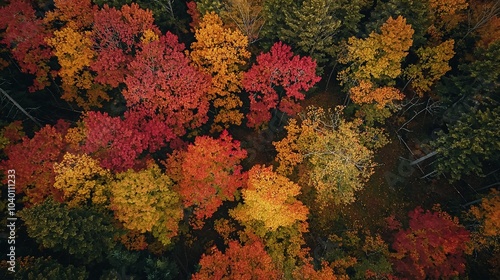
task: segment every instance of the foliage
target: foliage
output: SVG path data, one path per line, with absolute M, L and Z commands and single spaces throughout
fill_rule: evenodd
M 330 57 L 334 56 L 335 51 L 334 44 L 336 40 L 335 36 L 341 24 L 341 20 L 335 15 L 337 5 L 326 0 L 313 0 L 302 2 L 301 6 L 293 10 L 289 13 L 285 9 L 285 20 L 286 26 L 281 33 L 280 40 L 291 43 L 302 52 L 313 58 L 319 63 L 323 63 L 329 60 Z
M 51 52 L 45 40 L 51 37 L 50 31 L 44 25 L 42 20 L 36 17 L 35 11 L 28 1 L 20 0 L 13 0 L 6 6 L 0 8 L 0 13 L 2 16 L 0 19 L 0 30 L 5 30 L 2 34 L 0 42 L 10 49 L 11 54 L 18 64 L 22 72 L 35 75 L 34 83 L 29 89 L 31 92 L 42 89 L 50 84 L 49 77 L 49 68 L 48 64 L 51 56 Z
M 219 138 L 215 139 L 207 136 L 202 136 L 196 137 L 194 143 L 188 146 L 186 151 L 177 153 L 170 157 L 167 163 L 168 171 L 172 178 L 178 182 L 177 187 L 185 207 L 194 207 L 194 216 L 193 226 L 200 229 L 203 224 L 203 220 L 211 217 L 222 204 L 225 201 L 234 201 L 238 196 L 238 190 L 244 186 L 246 181 L 246 175 L 242 171 L 241 161 L 247 156 L 246 151 L 241 149 L 239 141 L 234 141 L 227 131 L 223 131 Z
M 27 227 L 28 235 L 44 247 L 59 251 L 67 252 L 84 263 L 88 263 L 101 260 L 114 245 L 115 228 L 112 224 L 112 217 L 108 212 L 89 206 L 72 208 L 54 201 L 51 199 L 47 199 L 42 203 L 19 211 L 19 215 L 23 220 Z
M 133 3 L 130 5 L 123 5 L 120 10 L 105 5 L 94 14 L 93 36 L 93 40 L 96 45 L 95 47 L 98 51 L 98 55 L 90 68 L 97 73 L 95 81 L 103 85 L 108 85 L 112 87 L 116 87 L 123 82 L 125 77 L 129 72 L 128 65 L 139 44 L 144 33 L 149 32 L 159 35 L 160 31 L 154 24 L 154 19 L 151 11 L 141 9 L 137 4 Z
M 332 204 L 349 204 L 355 200 L 354 193 L 362 188 L 373 172 L 373 152 L 367 148 L 361 143 L 359 135 L 362 134 L 359 121 L 347 122 L 340 117 L 342 108 L 338 107 L 334 111 L 330 110 L 326 112 L 320 108 L 309 107 L 300 125 L 293 118 L 286 127 L 287 135 L 283 140 L 274 143 L 278 154 L 275 160 L 280 164 L 277 171 L 283 174 L 290 174 L 295 166 L 301 163 L 306 163 L 310 179 L 309 184 L 315 188 L 318 202 L 322 205 Z
M 157 165 L 153 164 L 146 169 L 137 172 L 130 170 L 116 175 L 116 180 L 110 183 L 111 197 L 111 208 L 114 212 L 117 219 L 122 222 L 124 227 L 131 230 L 136 230 L 142 233 L 149 232 L 165 245 L 169 245 L 172 241 L 172 238 L 177 235 L 178 227 L 178 222 L 182 219 L 183 213 L 180 204 L 180 199 L 178 194 L 172 190 L 172 181 L 166 175 L 161 173 L 161 171 Z
M 54 10 L 49 11 L 45 14 L 44 21 L 45 23 L 50 24 L 54 26 L 64 24 L 64 27 L 67 27 L 75 31 L 82 31 L 91 28 L 94 21 L 94 13 L 97 7 L 92 4 L 90 0 L 75 1 L 73 0 L 54 0 Z
M 470 233 L 459 224 L 457 219 L 452 217 L 448 214 L 437 209 L 434 211 L 424 211 L 422 208 L 418 207 L 409 213 L 410 220 L 408 229 L 402 229 L 396 233 L 392 247 L 396 252 L 394 255 L 394 269 L 403 276 L 415 279 L 438 279 L 456 277 L 465 272 L 465 261 L 464 254 L 469 252 L 468 243 L 470 239 Z
M 60 161 L 63 157 L 65 146 L 63 138 L 64 132 L 58 130 L 53 126 L 46 126 L 34 134 L 31 139 L 26 136 L 22 137 L 22 142 L 14 143 L 6 147 L 4 151 L 9 159 L 2 161 L 1 165 L 3 170 L 15 168 L 16 174 L 16 193 L 25 193 L 24 202 L 29 205 L 42 202 L 47 197 L 53 196 L 59 200 L 61 196 L 61 192 L 53 186 L 55 181 L 55 174 L 53 168 L 53 164 Z
M 461 179 L 464 175 L 475 174 L 480 176 L 483 174 L 482 170 L 484 161 L 494 161 L 498 159 L 500 148 L 500 135 L 497 133 L 500 128 L 500 108 L 497 106 L 490 108 L 480 109 L 473 111 L 468 114 L 463 114 L 457 122 L 449 126 L 447 135 L 441 131 L 438 133 L 438 137 L 432 144 L 439 153 L 439 157 L 436 167 L 437 171 L 442 174 L 450 174 L 450 181 L 456 181 Z
M 424 93 L 429 92 L 432 86 L 447 72 L 452 68 L 448 65 L 448 61 L 453 57 L 455 53 L 453 50 L 454 40 L 450 39 L 434 47 L 423 47 L 418 49 L 416 53 L 419 57 L 419 63 L 411 65 L 406 69 L 406 74 L 411 81 L 412 88 L 422 97 Z
M 32 257 L 28 257 L 21 263 L 23 263 L 15 274 L 14 279 L 31 280 L 63 280 L 70 279 L 81 280 L 88 279 L 88 273 L 84 267 L 76 267 L 72 265 L 64 266 L 49 257 L 48 258 L 44 257 L 36 258 Z
M 373 85 L 370 81 L 360 81 L 358 86 L 352 87 L 350 90 L 350 97 L 353 102 L 357 104 L 370 104 L 375 103 L 376 108 L 382 110 L 387 104 L 391 104 L 393 100 L 403 100 L 404 96 L 397 88 L 391 87 L 383 87 L 373 88 Z
M 307 91 L 319 81 L 320 77 L 315 75 L 316 63 L 309 57 L 294 56 L 290 47 L 278 41 L 271 49 L 268 53 L 261 54 L 257 57 L 257 61 L 243 77 L 243 85 L 245 89 L 249 94 L 250 102 L 250 112 L 247 116 L 249 127 L 257 127 L 270 120 L 271 116 L 270 110 L 278 109 L 281 111 L 290 115 L 294 115 L 300 111 L 300 106 L 297 101 L 303 100 L 306 96 L 300 91 Z
M 93 205 L 105 204 L 108 200 L 107 180 L 109 180 L 110 175 L 108 171 L 99 166 L 99 162 L 85 154 L 81 155 L 75 155 L 70 153 L 66 153 L 61 163 L 54 163 L 55 181 L 54 188 L 61 190 L 64 194 L 64 200 L 70 208 L 80 205 L 85 205 L 91 201 Z
M 361 39 L 353 37 L 349 38 L 347 45 L 347 53 L 339 61 L 344 64 L 350 64 L 347 68 L 339 73 L 339 78 L 342 84 L 351 84 L 363 80 L 370 81 L 375 84 L 386 84 L 390 82 L 401 74 L 401 62 L 406 56 L 410 47 L 412 46 L 412 36 L 414 32 L 412 28 L 401 15 L 395 19 L 391 17 L 381 26 L 380 33 L 371 32 L 367 39 Z
M 203 254 L 199 264 L 201 267 L 200 271 L 192 275 L 192 279 L 196 280 L 209 279 L 279 279 L 281 275 L 280 271 L 276 269 L 270 256 L 266 253 L 264 245 L 260 241 L 255 241 L 250 244 L 241 245 L 238 241 L 230 241 L 227 249 L 223 253 L 215 247 L 210 255 Z
M 469 211 L 469 215 L 473 217 L 480 224 L 476 233 L 473 235 L 477 243 L 477 247 L 481 247 L 489 245 L 493 245 L 498 244 L 498 240 L 500 236 L 500 195 L 498 190 L 492 189 L 488 195 L 481 199 L 481 204 L 478 206 L 472 206 Z
M 260 32 L 265 22 L 262 14 L 263 4 L 264 0 L 224 0 L 222 3 L 222 7 L 220 13 L 219 13 L 222 19 L 227 26 L 233 29 L 238 29 L 248 38 L 248 42 L 251 43 L 255 42 L 260 39 Z
M 233 30 L 223 27 L 222 21 L 216 13 L 211 13 L 204 16 L 195 32 L 196 42 L 192 43 L 191 48 L 190 56 L 194 65 L 206 73 L 212 76 L 212 86 L 208 93 L 216 112 L 214 120 L 213 130 L 220 131 L 222 127 L 226 128 L 231 124 L 240 125 L 243 116 L 238 108 L 242 106 L 242 102 L 237 95 L 241 89 L 241 72 L 239 67 L 244 65 L 251 54 L 246 50 L 248 43 L 248 38 L 238 30 Z
M 203 74 L 189 64 L 189 59 L 183 54 L 184 46 L 178 42 L 177 36 L 168 32 L 160 37 L 151 32 L 151 39 L 142 38 L 143 42 L 134 58 L 128 65 L 128 73 L 125 79 L 126 88 L 122 92 L 128 107 L 140 105 L 150 110 L 152 116 L 156 113 L 163 115 L 168 126 L 174 131 L 175 135 L 181 136 L 185 134 L 187 129 L 195 129 L 206 122 L 209 103 L 207 97 L 210 83 L 208 75 Z
M 123 118 L 110 116 L 106 113 L 94 112 L 89 112 L 83 116 L 83 130 L 85 135 L 81 149 L 84 152 L 100 160 L 101 166 L 107 169 L 118 172 L 124 171 L 130 168 L 136 168 L 144 165 L 139 158 L 142 152 L 146 150 L 150 152 L 154 152 L 166 145 L 166 142 L 172 140 L 175 136 L 172 130 L 167 124 L 163 116 L 151 113 L 149 109 L 139 106 L 125 112 Z
M 248 185 L 242 192 L 244 204 L 241 205 L 233 211 L 231 211 L 231 215 L 243 223 L 254 220 L 263 222 L 266 229 L 270 231 L 274 231 L 281 227 L 289 227 L 298 222 L 303 222 L 307 219 L 308 209 L 299 201 L 295 197 L 300 194 L 300 187 L 285 177 L 274 172 L 271 167 L 267 167 L 256 165 L 249 171 Z

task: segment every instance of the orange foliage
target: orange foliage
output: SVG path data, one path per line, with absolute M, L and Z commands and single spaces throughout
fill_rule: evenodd
M 48 11 L 45 16 L 44 22 L 49 23 L 54 23 L 57 21 L 59 25 L 60 22 L 65 23 L 65 26 L 80 31 L 91 26 L 94 20 L 94 13 L 97 7 L 92 4 L 90 0 L 81 0 L 77 1 L 73 0 L 54 0 L 54 4 L 56 8 L 52 11 Z
M 452 30 L 461 20 L 465 19 L 465 15 L 461 12 L 467 9 L 468 5 L 467 0 L 429 0 L 429 6 L 431 14 L 435 16 L 434 23 L 438 29 L 443 28 L 448 31 Z
M 368 104 L 375 103 L 378 108 L 381 109 L 386 105 L 392 103 L 393 100 L 401 100 L 405 97 L 399 90 L 393 87 L 379 87 L 374 89 L 372 82 L 361 80 L 358 86 L 351 88 L 350 93 L 350 97 L 353 102 L 359 104 Z
M 119 238 L 120 242 L 124 245 L 127 250 L 134 251 L 139 251 L 144 250 L 149 246 L 146 242 L 144 234 L 143 234 L 138 231 L 133 230 L 129 231 L 125 234 L 120 236 Z
M 204 254 L 200 260 L 199 264 L 201 267 L 200 271 L 191 276 L 193 280 L 234 279 L 280 279 L 281 273 L 274 266 L 271 258 L 266 252 L 263 244 L 258 241 L 248 244 L 242 245 L 236 241 L 230 241 L 229 246 L 224 253 L 215 248 L 211 255 Z
M 480 207 L 473 206 L 470 210 L 471 214 L 475 217 L 475 219 L 481 222 L 481 226 L 480 230 L 482 235 L 486 237 L 496 237 L 500 236 L 500 193 L 498 190 L 492 189 L 490 194 L 486 197 L 482 199 Z

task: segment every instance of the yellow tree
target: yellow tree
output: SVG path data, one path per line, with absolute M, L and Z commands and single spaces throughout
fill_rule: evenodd
M 373 32 L 365 39 L 352 37 L 348 40 L 346 52 L 340 59 L 340 62 L 349 65 L 346 69 L 340 72 L 339 76 L 341 83 L 351 85 L 363 80 L 378 84 L 385 83 L 389 83 L 401 74 L 401 62 L 406 57 L 413 42 L 412 38 L 414 31 L 410 25 L 406 23 L 406 19 L 399 15 L 396 19 L 391 17 L 382 25 L 380 34 Z
M 223 21 L 230 27 L 239 29 L 243 34 L 247 36 L 249 42 L 252 43 L 258 40 L 260 31 L 265 22 L 262 14 L 263 4 L 263 0 L 224 0 L 222 2 L 223 8 L 220 14 Z
M 461 13 L 466 10 L 468 6 L 467 0 L 429 0 L 429 6 L 430 14 L 433 15 L 433 25 L 428 29 L 437 31 L 441 34 L 440 30 L 449 31 L 455 27 L 461 21 L 466 18 L 465 13 Z
M 279 269 L 284 272 L 286 276 L 290 277 L 296 267 L 304 257 L 305 253 L 302 247 L 305 243 L 302 234 L 307 231 L 308 224 L 307 223 L 308 208 L 295 198 L 300 194 L 300 186 L 291 181 L 283 175 L 275 173 L 271 167 L 256 165 L 249 171 L 247 188 L 242 191 L 243 203 L 239 205 L 236 209 L 230 211 L 230 215 L 240 222 L 245 226 L 245 230 L 241 235 L 241 240 L 252 239 L 257 235 L 259 239 L 263 240 L 269 254 Z
M 393 87 L 385 87 L 373 88 L 373 84 L 368 81 L 360 81 L 358 86 L 356 86 L 350 89 L 350 97 L 353 102 L 360 105 L 365 104 L 374 104 L 379 109 L 383 109 L 387 104 L 391 104 L 393 100 L 401 100 L 405 97 L 399 90 Z
M 316 191 L 316 198 L 320 206 L 344 204 L 349 204 L 355 200 L 354 193 L 362 188 L 373 172 L 374 165 L 373 160 L 373 152 L 369 149 L 366 134 L 360 129 L 361 121 L 348 122 L 342 119 L 341 113 L 342 107 L 326 111 L 321 108 L 309 107 L 300 124 L 293 118 L 286 127 L 288 134 L 283 140 L 274 143 L 278 153 L 276 159 L 279 164 L 278 172 L 285 174 L 291 174 L 295 167 L 303 162 L 307 170 L 308 182 Z
M 215 111 L 214 123 L 212 127 L 213 131 L 219 131 L 223 128 L 227 128 L 230 124 L 240 125 L 244 115 L 238 110 L 242 106 L 242 102 L 237 94 L 241 91 L 241 82 L 242 74 L 240 68 L 250 56 L 250 52 L 247 51 L 248 39 L 238 30 L 232 30 L 224 27 L 222 21 L 218 15 L 212 12 L 204 16 L 195 32 L 196 41 L 191 46 L 191 51 L 190 56 L 193 62 L 199 69 L 212 76 L 212 86 L 209 92 L 209 98 L 212 102 Z
M 110 184 L 111 198 L 111 208 L 114 212 L 117 219 L 122 222 L 124 227 L 130 230 L 134 230 L 141 233 L 150 232 L 164 245 L 169 245 L 171 242 L 171 238 L 177 235 L 178 227 L 178 223 L 182 218 L 183 213 L 180 199 L 178 194 L 172 190 L 172 182 L 160 169 L 156 164 L 152 164 L 147 169 L 137 172 L 131 169 L 125 172 L 116 175 L 116 180 Z
M 108 203 L 107 182 L 110 178 L 110 173 L 99 165 L 98 161 L 85 154 L 78 155 L 66 153 L 61 163 L 54 163 L 55 180 L 54 187 L 62 191 L 64 195 L 64 199 L 68 206 L 73 207 L 86 204 L 90 201 L 95 205 Z
M 269 231 L 274 231 L 281 227 L 290 227 L 298 221 L 303 221 L 307 220 L 308 208 L 295 198 L 300 192 L 300 186 L 291 181 L 287 178 L 274 172 L 271 167 L 267 167 L 256 165 L 248 173 L 248 181 L 247 188 L 242 190 L 242 195 L 244 203 L 236 209 L 232 211 L 232 215 L 238 220 L 244 223 L 254 220 L 262 222 L 265 228 Z
M 416 52 L 419 58 L 418 64 L 410 65 L 406 70 L 406 74 L 411 81 L 412 88 L 421 96 L 429 91 L 432 86 L 447 72 L 451 69 L 448 63 L 455 53 L 453 49 L 454 45 L 454 40 L 450 39 L 434 47 L 421 47 Z
M 93 44 L 91 38 L 91 32 L 87 31 L 77 31 L 70 27 L 65 27 L 62 29 L 54 32 L 54 37 L 47 39 L 48 45 L 52 47 L 54 55 L 57 57 L 60 67 L 61 67 L 57 74 L 61 77 L 63 92 L 62 98 L 67 101 L 74 101 L 86 110 L 88 110 L 92 107 L 101 107 L 102 100 L 109 100 L 109 96 L 98 86 L 93 83 L 93 77 L 89 68 L 95 57 L 95 53 L 92 49 Z M 86 99 L 80 91 L 86 91 Z

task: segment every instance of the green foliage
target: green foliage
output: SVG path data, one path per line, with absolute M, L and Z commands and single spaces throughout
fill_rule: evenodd
M 175 264 L 167 259 L 163 258 L 158 258 L 160 259 L 148 257 L 146 260 L 146 265 L 144 269 L 147 276 L 147 280 L 168 280 L 175 279 L 178 274 L 178 270 Z
M 74 267 L 73 265 L 65 266 L 50 258 L 37 258 L 32 261 L 30 261 L 25 265 L 20 266 L 19 271 L 16 271 L 14 279 L 25 280 L 65 280 L 69 279 L 76 280 L 83 280 L 88 279 L 88 274 L 84 267 Z
M 25 208 L 19 212 L 20 217 L 23 219 L 27 227 L 28 235 L 45 248 L 50 248 L 56 251 L 63 252 L 67 252 L 85 263 L 89 263 L 96 260 L 100 260 L 114 244 L 115 229 L 112 224 L 112 218 L 110 214 L 102 210 L 93 207 L 71 208 L 63 204 L 55 202 L 50 198 L 42 203 L 29 208 Z
M 329 61 L 335 52 L 334 46 L 335 36 L 342 22 L 335 16 L 332 4 L 327 0 L 311 0 L 309 1 L 304 1 L 301 6 L 289 12 L 285 10 L 285 19 L 286 27 L 283 28 L 280 38 L 283 41 L 291 43 L 298 48 L 305 54 L 312 57 L 319 63 Z
M 442 174 L 446 173 L 451 175 L 450 181 L 457 181 L 464 175 L 474 174 L 479 176 L 483 175 L 483 165 L 485 161 L 496 161 L 500 159 L 500 120 L 500 108 L 497 104 L 494 108 L 478 109 L 467 114 L 463 114 L 459 120 L 450 126 L 447 134 L 440 132 L 437 140 L 432 143 L 439 153 L 440 157 L 437 163 L 437 171 Z

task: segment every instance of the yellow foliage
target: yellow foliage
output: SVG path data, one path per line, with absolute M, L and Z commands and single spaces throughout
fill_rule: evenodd
M 150 29 L 148 29 L 144 31 L 142 36 L 141 38 L 141 42 L 143 43 L 147 43 L 152 42 L 158 40 L 159 40 L 159 36 L 152 30 Z
M 455 53 L 453 49 L 454 45 L 454 40 L 450 39 L 434 47 L 425 47 L 419 48 L 416 52 L 419 58 L 419 62 L 417 64 L 409 66 L 406 71 L 407 76 L 411 79 L 411 84 L 414 90 L 421 96 L 430 91 L 430 88 L 447 72 L 451 69 L 448 62 L 454 55 Z
M 406 56 L 413 42 L 412 38 L 414 31 L 410 25 L 406 23 L 406 19 L 399 15 L 396 19 L 390 18 L 382 25 L 380 33 L 372 32 L 367 39 L 361 39 L 353 37 L 348 39 L 347 50 L 347 54 L 340 58 L 340 62 L 346 64 L 350 63 L 350 66 L 339 74 L 342 84 L 344 84 L 348 81 L 352 80 L 357 81 L 364 80 L 371 81 L 386 78 L 393 79 L 397 77 L 401 74 L 401 62 Z
M 481 230 L 483 235 L 487 237 L 500 237 L 500 192 L 492 188 L 491 194 L 488 196 L 482 199 L 480 207 L 473 206 L 470 210 L 472 214 L 477 220 L 482 222 Z
M 379 87 L 374 89 L 372 83 L 368 81 L 361 80 L 358 86 L 351 88 L 350 93 L 350 97 L 353 102 L 359 104 L 368 104 L 375 103 L 378 108 L 381 109 L 385 107 L 388 103 L 392 103 L 393 100 L 401 100 L 405 97 L 399 90 L 393 87 Z
M 431 14 L 435 16 L 436 18 L 434 22 L 437 28 L 445 28 L 448 32 L 455 27 L 459 22 L 465 18 L 463 14 L 460 14 L 460 12 L 466 10 L 468 6 L 467 0 L 429 0 L 429 6 Z
M 54 163 L 54 171 L 56 175 L 55 180 L 54 187 L 63 191 L 65 200 L 69 207 L 74 207 L 87 204 L 90 200 L 94 204 L 101 205 L 107 203 L 108 199 L 107 181 L 110 179 L 110 172 L 100 167 L 99 162 L 95 160 L 86 154 L 78 155 L 66 153 L 61 163 Z
M 237 95 L 241 90 L 241 82 L 242 74 L 240 68 L 250 56 L 250 52 L 247 51 L 248 41 L 247 37 L 238 30 L 233 30 L 223 27 L 222 21 L 217 14 L 211 13 L 205 15 L 195 33 L 196 42 L 191 45 L 192 50 L 190 54 L 191 59 L 196 66 L 206 73 L 212 76 L 212 86 L 208 93 L 217 111 L 215 118 L 215 123 L 221 124 L 222 126 L 215 125 L 213 128 L 217 126 L 226 128 L 231 124 L 240 125 L 243 115 L 238 109 L 243 105 L 240 99 Z
M 153 164 L 147 169 L 140 171 L 129 170 L 116 175 L 116 180 L 110 184 L 111 198 L 111 209 L 115 212 L 115 216 L 119 221 L 123 222 L 124 227 L 131 230 L 135 230 L 141 233 L 150 232 L 163 244 L 167 245 L 171 243 L 171 238 L 177 234 L 178 228 L 178 222 L 182 219 L 183 213 L 179 196 L 172 188 L 173 183 L 160 169 L 157 165 Z
M 260 31 L 265 22 L 265 21 L 262 15 L 263 5 L 263 0 L 225 0 L 223 3 L 223 9 L 220 14 L 225 24 L 232 28 L 237 28 L 248 38 L 249 42 L 254 42 L 258 40 Z
M 306 166 L 309 173 L 309 182 L 316 190 L 318 203 L 322 206 L 330 204 L 348 204 L 355 200 L 354 193 L 362 188 L 373 172 L 374 165 L 373 160 L 373 152 L 362 144 L 363 133 L 360 129 L 361 120 L 347 122 L 341 118 L 342 107 L 337 107 L 335 111 L 325 112 L 322 108 L 309 107 L 300 125 L 295 121 L 291 121 L 285 129 L 291 132 L 282 140 L 274 144 L 278 153 L 276 160 L 280 165 L 279 170 L 286 174 L 290 172 L 298 164 L 307 159 Z
M 248 184 L 246 189 L 242 190 L 244 204 L 231 212 L 233 217 L 243 222 L 255 221 L 259 221 L 263 222 L 265 228 L 270 231 L 274 231 L 281 227 L 289 227 L 293 225 L 297 222 L 303 222 L 307 220 L 308 208 L 294 197 L 300 194 L 300 186 L 294 183 L 287 178 L 274 172 L 271 167 L 267 167 L 256 165 L 249 172 Z

